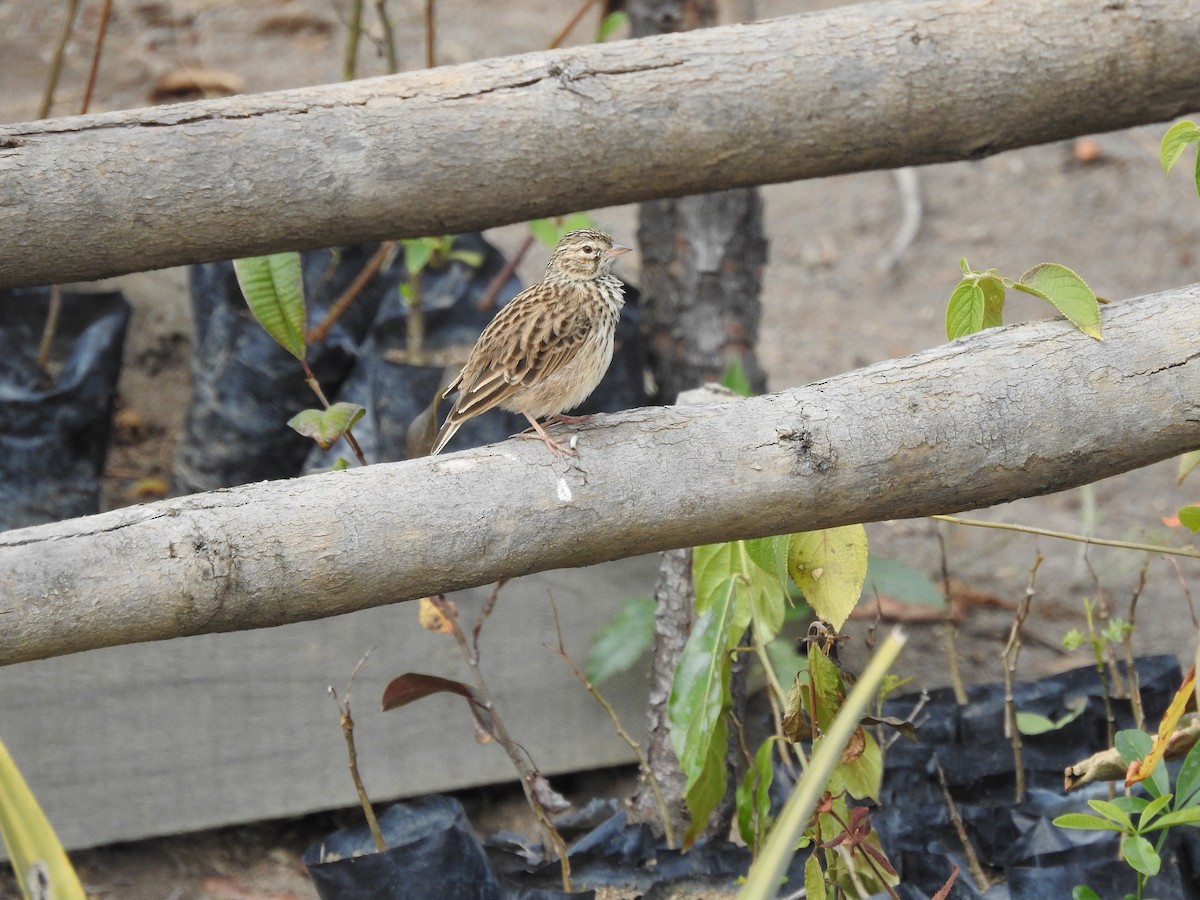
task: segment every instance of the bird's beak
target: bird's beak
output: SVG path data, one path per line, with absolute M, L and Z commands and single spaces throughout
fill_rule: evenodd
M 607 259 L 614 259 L 627 252 L 632 251 L 632 247 L 617 243 L 614 243 L 609 251 L 605 255 Z

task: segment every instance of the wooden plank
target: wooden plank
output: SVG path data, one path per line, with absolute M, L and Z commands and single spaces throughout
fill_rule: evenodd
M 511 780 L 515 774 L 500 748 L 475 743 L 472 721 L 460 697 L 434 697 L 385 715 L 378 710 L 382 688 L 389 679 L 408 670 L 468 679 L 453 639 L 421 630 L 415 604 L 403 604 L 271 629 L 112 648 L 0 668 L 0 732 L 68 849 L 355 805 L 336 708 L 326 692 L 331 683 L 341 695 L 356 660 L 375 647 L 352 693 L 362 775 L 374 801 Z M 511 732 L 547 774 L 627 763 L 632 753 L 615 735 L 607 718 L 554 651 L 556 643 L 547 590 L 556 598 L 568 651 L 582 668 L 593 632 L 610 619 L 625 597 L 652 593 L 657 555 L 573 570 L 556 570 L 508 583 L 480 639 L 482 666 Z M 633 734 L 645 731 L 644 669 L 616 679 L 604 688 Z M 490 589 L 482 587 L 453 596 L 469 625 Z

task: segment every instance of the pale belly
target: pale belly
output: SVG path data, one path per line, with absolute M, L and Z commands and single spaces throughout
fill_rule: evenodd
M 513 392 L 500 406 L 512 412 L 524 413 L 538 419 L 564 412 L 581 404 L 595 389 L 610 365 L 614 350 L 614 334 L 612 328 L 597 329 L 595 337 L 582 345 L 576 357 L 546 379 Z

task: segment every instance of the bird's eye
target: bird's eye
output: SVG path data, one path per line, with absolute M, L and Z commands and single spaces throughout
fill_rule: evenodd
M 581 248 L 583 253 L 588 256 L 592 255 L 596 252 L 594 245 L 586 244 Z

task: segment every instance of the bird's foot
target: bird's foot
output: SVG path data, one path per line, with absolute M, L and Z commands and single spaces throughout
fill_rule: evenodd
M 559 413 L 552 415 L 545 419 L 544 425 L 561 424 L 569 424 L 574 425 L 587 423 L 594 418 L 594 414 L 582 415 L 568 415 Z
M 548 448 L 558 456 L 567 456 L 579 458 L 580 454 L 574 447 L 574 435 L 568 443 L 563 443 L 550 436 L 543 426 L 530 416 L 526 415 L 535 433 L 530 433 L 529 429 L 512 436 L 516 438 L 541 440 Z M 550 418 L 554 420 L 555 416 Z

